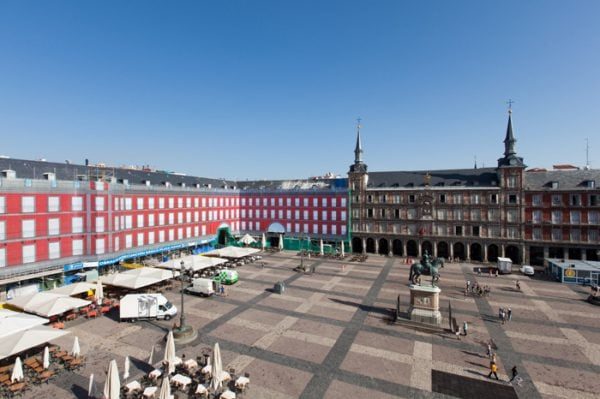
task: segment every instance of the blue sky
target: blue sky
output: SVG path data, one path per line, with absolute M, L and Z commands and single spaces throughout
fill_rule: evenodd
M 269 1 L 211 1 L 175 2 L 153 1 L 51 1 L 0 1 L 0 154 L 21 158 L 101 162 L 114 165 L 141 164 L 204 176 L 242 179 L 304 177 L 329 172 L 345 174 L 353 158 L 356 117 L 363 117 L 364 158 L 371 170 L 403 170 L 472 167 L 475 155 L 480 165 L 493 166 L 503 151 L 507 99 L 515 99 L 513 118 L 518 151 L 529 166 L 547 166 L 562 162 L 585 164 L 585 138 L 589 136 L 591 165 L 600 168 L 600 2 L 596 1 Z

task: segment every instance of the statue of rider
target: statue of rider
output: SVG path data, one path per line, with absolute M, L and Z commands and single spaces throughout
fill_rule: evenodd
M 421 264 L 426 271 L 428 272 L 426 273 L 431 273 L 431 269 L 432 265 L 431 262 L 431 258 L 427 250 L 426 250 L 423 255 L 421 260 Z

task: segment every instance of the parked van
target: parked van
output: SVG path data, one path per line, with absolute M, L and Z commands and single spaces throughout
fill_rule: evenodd
M 171 303 L 161 294 L 129 294 L 120 299 L 120 321 L 131 321 L 151 319 L 161 319 L 168 320 L 177 315 L 177 308 Z
M 215 293 L 213 280 L 204 278 L 197 278 L 192 280 L 192 285 L 191 285 L 185 289 L 185 292 L 196 295 L 205 296 L 207 297 L 212 295 Z
M 213 280 L 225 285 L 229 285 L 234 284 L 238 281 L 239 277 L 238 272 L 234 270 L 222 270 L 218 275 L 213 278 Z

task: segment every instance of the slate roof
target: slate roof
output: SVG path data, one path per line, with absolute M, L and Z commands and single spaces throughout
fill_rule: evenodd
M 368 175 L 368 188 L 400 188 L 421 187 L 425 187 L 425 177 L 428 173 L 431 177 L 430 182 L 430 187 L 450 187 L 454 186 L 485 187 L 497 187 L 498 179 L 496 167 L 495 168 L 434 170 L 428 171 L 400 171 L 370 172 Z
M 591 170 L 562 170 L 540 171 L 529 171 L 525 172 L 525 189 L 537 190 L 552 189 L 552 182 L 558 182 L 558 190 L 584 189 L 588 188 L 586 181 L 595 181 L 595 186 L 597 189 L 600 184 L 600 170 L 589 169 Z

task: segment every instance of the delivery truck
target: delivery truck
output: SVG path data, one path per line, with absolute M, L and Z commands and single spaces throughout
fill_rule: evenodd
M 177 314 L 177 308 L 171 303 L 161 294 L 148 293 L 150 294 L 129 294 L 120 299 L 120 321 L 132 321 L 154 319 L 160 319 L 169 320 Z
M 502 274 L 508 274 L 512 273 L 512 260 L 509 258 L 498 257 L 497 262 L 497 268 L 499 273 Z
M 201 278 L 197 278 L 192 280 L 192 284 L 185 289 L 185 292 L 196 295 L 204 296 L 209 297 L 215 293 L 214 284 L 212 279 Z

